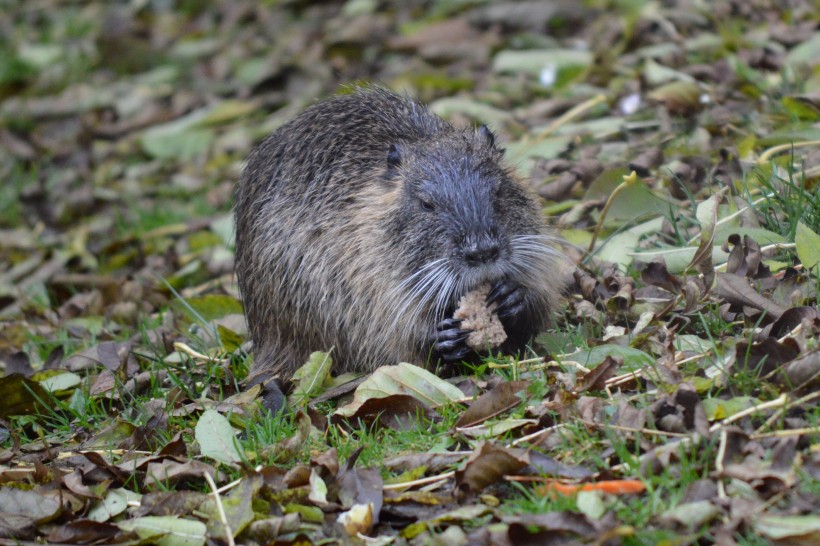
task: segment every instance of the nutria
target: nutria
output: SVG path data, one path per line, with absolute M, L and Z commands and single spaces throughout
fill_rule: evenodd
M 468 292 L 486 283 L 492 286 L 487 299 L 505 327 L 506 339 L 498 349 L 509 354 L 520 352 L 535 333 L 547 326 L 558 295 L 555 251 L 536 200 L 502 161 L 503 152 L 489 128 L 457 129 L 415 101 L 378 87 L 367 87 L 317 102 L 274 132 L 252 151 L 235 193 L 236 270 L 253 344 L 254 360 L 248 384 L 265 383 L 264 406 L 275 411 L 283 408 L 283 394 L 272 377 L 288 378 L 315 350 L 332 350 L 336 371 L 371 371 L 380 366 L 404 361 L 420 365 L 452 364 L 475 356 L 475 351 L 465 343 L 470 332 L 460 328 L 461 321 L 452 317 L 458 300 Z

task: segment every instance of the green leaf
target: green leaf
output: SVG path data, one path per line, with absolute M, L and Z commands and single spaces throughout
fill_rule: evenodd
M 667 215 L 673 206 L 668 202 L 658 196 L 643 182 L 638 181 L 622 188 L 612 202 L 603 224 L 608 227 L 617 227 L 640 218 L 663 215 Z M 624 177 L 630 174 L 629 170 L 621 167 L 616 167 L 603 171 L 590 186 L 584 196 L 584 200 L 607 199 L 614 190 L 624 181 Z
M 230 464 L 239 462 L 244 459 L 236 435 L 236 431 L 225 417 L 217 411 L 209 409 L 205 411 L 199 419 L 195 428 L 195 437 L 200 446 L 202 454 L 220 462 Z
M 217 325 L 217 329 L 222 347 L 229 353 L 234 351 L 239 348 L 244 341 L 243 337 L 234 331 L 220 324 Z
M 17 52 L 18 58 L 28 65 L 40 70 L 55 64 L 61 60 L 66 52 L 64 46 L 58 43 L 49 44 L 45 43 L 33 43 L 27 44 L 23 43 L 19 48 Z
M 201 318 L 206 321 L 219 319 L 231 314 L 244 314 L 244 309 L 241 302 L 232 296 L 217 294 L 209 294 L 209 295 L 186 298 L 184 302 L 180 300 L 175 300 L 171 302 L 170 306 L 173 311 L 178 314 L 182 314 L 188 317 L 192 320 L 197 320 Z
M 784 106 L 790 114 L 802 120 L 815 121 L 820 117 L 820 108 L 817 103 L 816 99 L 812 100 L 805 96 L 786 96 L 782 101 Z
M 594 520 L 600 519 L 606 512 L 606 507 L 603 501 L 603 494 L 599 491 L 580 491 L 576 498 L 576 502 L 579 512 Z
M 172 133 L 151 133 L 144 136 L 141 140 L 141 144 L 146 153 L 156 158 L 164 159 L 191 160 L 203 154 L 209 149 L 214 137 L 213 131 L 206 129 L 189 129 L 189 130 Z
M 698 248 L 692 247 L 684 247 L 680 248 L 669 248 L 640 252 L 632 253 L 633 258 L 646 262 L 650 262 L 658 258 L 663 258 L 667 264 L 667 269 L 670 273 L 677 274 L 682 273 L 693 260 L 698 251 Z M 712 246 L 712 263 L 717 265 L 727 262 L 729 254 L 723 251 L 720 246 Z
M 715 398 L 707 398 L 702 401 L 707 418 L 711 421 L 724 419 L 756 405 L 761 402 L 757 398 L 749 396 L 738 396 L 727 400 Z
M 200 546 L 205 544 L 206 524 L 199 521 L 171 516 L 146 516 L 138 518 L 124 520 L 116 523 L 119 528 L 129 532 L 133 531 L 143 540 L 161 546 Z
M 804 41 L 790 50 L 786 56 L 785 60 L 785 64 L 791 68 L 795 68 L 801 65 L 816 65 L 820 60 L 820 32 L 815 32 L 812 37 Z
M 463 394 L 461 390 L 427 370 L 407 363 L 400 363 L 394 366 L 384 366 L 379 368 L 356 389 L 353 402 L 337 410 L 336 414 L 347 417 L 354 415 L 359 407 L 367 400 L 373 398 L 382 398 L 393 395 L 410 395 L 431 407 L 435 407 L 447 404 L 462 398 Z
M 215 105 L 197 124 L 199 126 L 219 125 L 227 123 L 246 116 L 255 111 L 258 107 L 257 101 L 229 100 L 224 100 Z
M 812 514 L 802 516 L 783 516 L 765 515 L 755 519 L 753 524 L 756 530 L 762 535 L 771 539 L 780 540 L 801 538 L 802 540 L 794 542 L 789 541 L 788 543 L 797 544 L 817 544 L 816 540 L 820 540 L 820 516 Z
M 323 385 L 329 376 L 332 365 L 332 360 L 329 352 L 313 352 L 309 357 L 308 361 L 295 372 L 293 377 L 297 384 L 293 393 L 293 397 L 297 404 L 303 405 L 315 394 L 321 391 Z
M 502 74 L 512 74 L 525 73 L 537 76 L 548 67 L 553 67 L 558 70 L 580 67 L 584 68 L 590 66 L 592 62 L 592 54 L 588 51 L 576 49 L 557 49 L 523 50 L 508 50 L 499 52 L 495 57 L 493 63 L 493 71 Z
M 95 503 L 88 512 L 87 517 L 93 521 L 104 522 L 122 513 L 127 509 L 129 500 L 139 500 L 140 495 L 123 488 L 109 490 L 101 501 Z
M 49 395 L 39 382 L 26 378 L 21 374 L 14 374 L 0 378 L 0 418 L 6 418 L 13 415 L 25 415 L 44 410 L 42 404 L 49 400 Z
M 575 138 L 567 135 L 560 136 L 551 136 L 546 138 L 521 140 L 509 143 L 506 147 L 508 156 L 513 164 L 517 165 L 520 172 L 524 172 L 528 173 L 534 160 L 539 158 L 548 159 L 554 158 L 565 151 Z
M 798 222 L 795 237 L 795 246 L 797 254 L 804 267 L 808 269 L 814 268 L 814 276 L 820 276 L 820 267 L 817 267 L 820 262 L 820 236 L 809 228 L 802 222 Z
M 615 263 L 622 266 L 625 269 L 633 260 L 633 255 L 631 254 L 639 245 L 640 236 L 629 231 L 622 231 L 603 241 L 598 245 L 598 249 L 596 255 L 599 259 Z
M 613 167 L 604 170 L 589 186 L 584 194 L 583 201 L 590 201 L 607 199 L 610 195 L 618 186 L 624 182 L 624 176 L 630 175 L 630 170 L 625 167 Z
M 654 365 L 655 361 L 653 357 L 646 353 L 637 349 L 611 344 L 600 345 L 587 350 L 580 351 L 566 356 L 565 359 L 577 362 L 583 366 L 591 369 L 597 367 L 605 358 L 609 356 L 622 358 L 624 366 L 628 371 L 634 371 L 645 367 Z
M 286 514 L 295 513 L 299 515 L 301 519 L 307 522 L 318 523 L 322 523 L 325 518 L 324 514 L 319 506 L 309 506 L 301 504 L 291 503 L 286 503 L 283 508 L 283 512 Z
M 77 374 L 69 372 L 63 372 L 49 377 L 39 382 L 44 388 L 50 392 L 66 391 L 77 386 L 82 383 L 82 378 Z
M 762 228 L 740 227 L 736 227 L 718 222 L 715 232 L 714 242 L 721 244 L 727 240 L 729 235 L 736 234 L 742 237 L 748 236 L 761 245 L 779 244 L 783 244 L 788 242 L 787 238 L 781 235 Z
M 227 247 L 233 248 L 235 244 L 235 238 L 234 219 L 233 214 L 228 214 L 212 221 L 209 227 L 215 233 L 216 233 Z
M 210 128 L 201 126 L 202 123 L 213 110 L 213 108 L 204 108 L 165 124 L 153 127 L 143 132 L 140 137 L 140 143 L 144 151 L 151 156 L 162 159 L 169 159 L 188 160 L 198 157 L 208 150 L 214 138 L 214 131 Z
M 239 535 L 254 520 L 253 502 L 259 495 L 259 490 L 264 484 L 264 480 L 259 473 L 244 477 L 228 494 L 221 497 L 221 502 L 225 520 L 234 536 Z M 199 511 L 207 517 L 208 534 L 213 537 L 225 537 L 227 531 L 215 499 L 211 495 L 208 500 L 200 506 Z
M 429 105 L 430 110 L 442 117 L 449 118 L 457 114 L 465 115 L 471 119 L 475 120 L 479 120 L 483 123 L 487 123 L 493 126 L 501 126 L 508 122 L 512 117 L 511 112 L 494 107 L 484 102 L 458 97 L 450 97 L 437 100 Z
M 650 101 L 654 101 L 664 105 L 669 111 L 689 114 L 700 110 L 701 106 L 701 96 L 703 92 L 698 84 L 690 81 L 675 81 L 659 87 L 648 94 L 647 97 Z
M 680 524 L 689 529 L 695 529 L 716 518 L 721 514 L 720 509 L 711 502 L 706 500 L 680 504 L 664 512 L 661 516 L 664 520 Z
M 759 139 L 758 145 L 762 146 L 773 146 L 788 143 L 820 140 L 820 128 L 808 126 L 802 124 L 800 128 L 778 130 L 767 134 Z

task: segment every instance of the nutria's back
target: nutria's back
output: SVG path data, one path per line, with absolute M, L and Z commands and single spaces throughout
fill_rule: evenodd
M 332 349 L 338 371 L 367 370 L 404 360 L 421 365 L 438 359 L 455 360 L 466 355 L 458 325 L 451 320 L 457 298 L 481 284 L 492 284 L 509 338 L 502 350 L 517 351 L 546 324 L 557 295 L 554 269 L 555 253 L 549 245 L 540 210 L 521 183 L 510 174 L 489 130 L 457 130 L 416 102 L 382 89 L 369 88 L 316 103 L 264 140 L 251 155 L 236 192 L 236 270 L 254 345 L 254 375 L 260 381 L 277 374 L 286 378 L 306 360 L 311 351 Z M 281 393 L 275 390 L 265 403 L 274 410 L 281 402 Z

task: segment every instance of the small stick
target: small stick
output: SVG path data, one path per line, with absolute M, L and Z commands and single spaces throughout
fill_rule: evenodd
M 232 530 L 227 520 L 227 518 L 215 483 L 209 472 L 205 472 L 204 475 L 207 482 L 212 491 L 217 507 L 220 519 L 225 528 L 227 540 L 229 546 L 235 546 L 235 543 Z
M 637 175 L 635 171 L 633 171 L 628 175 L 623 175 L 623 182 L 616 187 L 610 195 L 602 211 L 597 225 L 592 235 L 590 243 L 586 252 L 582 258 L 581 262 L 592 253 L 599 234 L 603 228 L 603 223 L 612 204 L 617 195 L 626 188 L 637 183 Z
M 727 425 L 739 420 L 749 415 L 768 409 L 780 407 L 786 405 L 788 402 L 788 395 L 784 394 L 777 398 L 777 399 L 754 406 L 734 414 L 719 422 L 710 427 L 710 432 L 714 432 L 723 428 Z
M 537 135 L 536 140 L 540 140 L 553 133 L 560 127 L 606 100 L 605 94 L 599 94 L 573 107 L 554 120 L 543 130 Z
M 797 148 L 811 146 L 816 146 L 820 145 L 820 140 L 815 140 L 811 141 L 797 142 L 791 143 L 787 143 L 771 147 L 765 151 L 758 157 L 757 162 L 759 165 L 767 162 L 775 155 L 783 151 L 786 151 Z
M 434 476 L 427 477 L 405 482 L 383 485 L 383 490 L 389 490 L 402 489 L 444 481 L 453 477 L 454 477 L 454 471 L 450 471 Z
M 805 427 L 807 428 L 792 429 L 778 430 L 765 433 L 755 433 L 750 436 L 751 439 L 761 439 L 774 437 L 775 438 L 780 438 L 804 435 L 813 435 L 820 434 L 820 427 Z

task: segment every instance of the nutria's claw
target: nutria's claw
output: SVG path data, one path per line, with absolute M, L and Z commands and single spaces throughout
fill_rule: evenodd
M 449 362 L 461 361 L 471 352 L 465 342 L 472 330 L 460 329 L 461 321 L 454 318 L 448 318 L 438 323 L 431 337 L 432 347 L 442 360 Z
M 503 280 L 495 283 L 487 297 L 487 301 L 488 305 L 496 304 L 495 312 L 502 319 L 507 319 L 517 317 L 525 310 L 526 304 L 526 295 L 524 287 L 517 282 L 509 280 Z
M 448 353 L 441 352 L 439 353 L 442 360 L 449 363 L 456 362 L 460 362 L 466 359 L 472 351 L 470 348 L 465 345 Z

